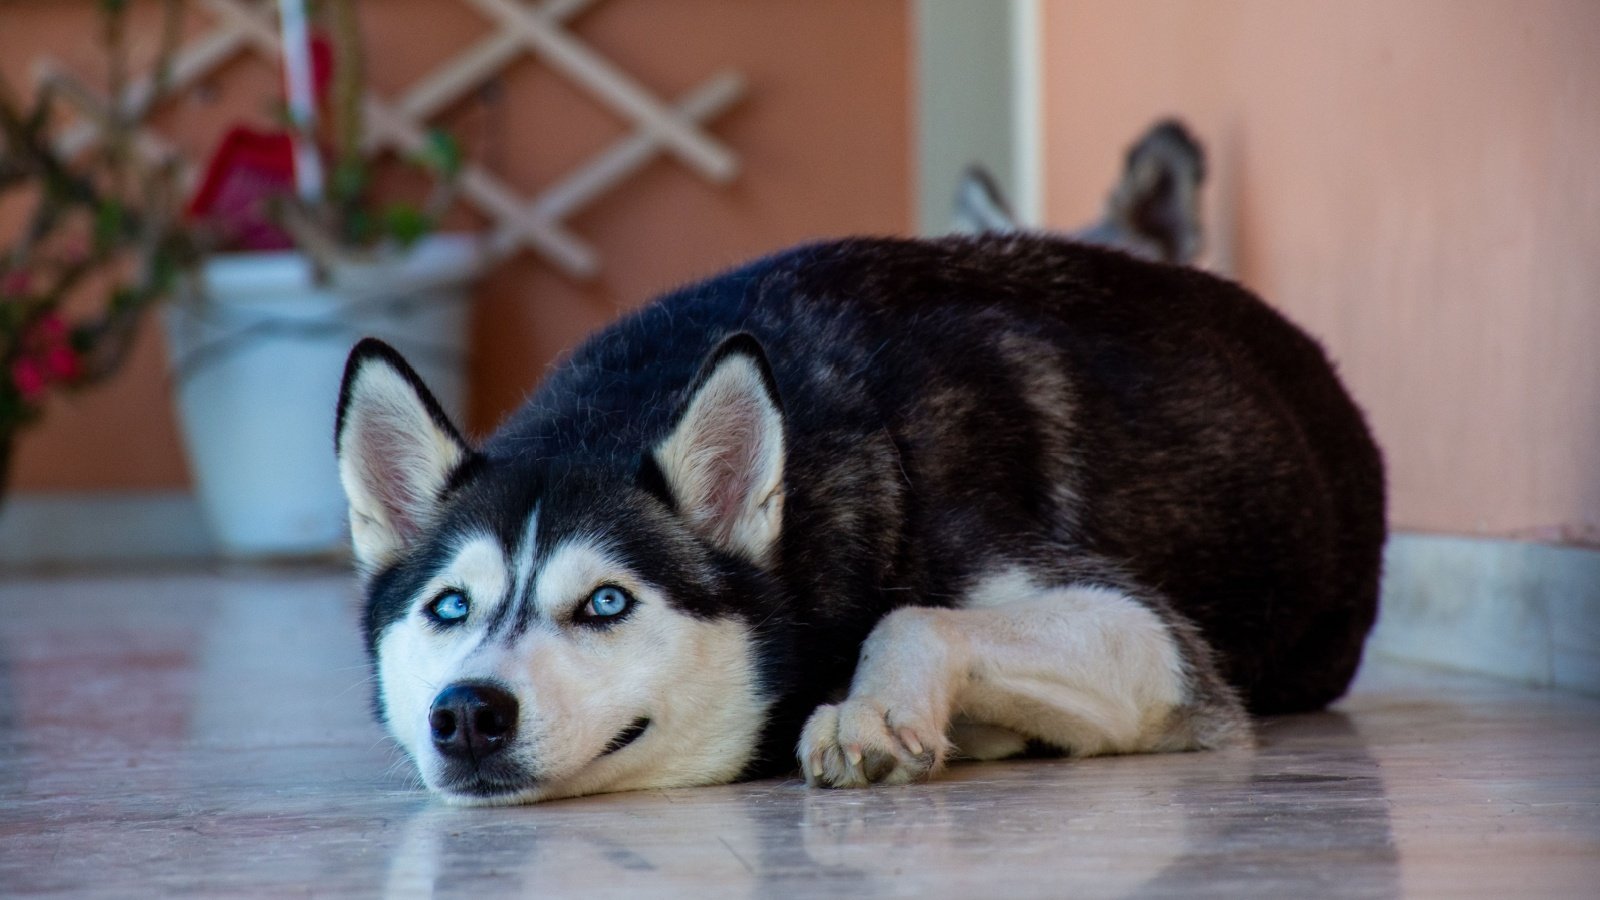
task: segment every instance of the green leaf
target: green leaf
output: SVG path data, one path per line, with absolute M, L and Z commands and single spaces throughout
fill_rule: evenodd
M 403 247 L 409 247 L 428 233 L 433 225 L 425 214 L 413 204 L 395 203 L 386 208 L 383 214 L 384 233 Z
M 27 408 L 12 383 L 8 371 L 0 378 L 0 440 L 6 439 L 8 432 L 26 422 L 29 417 Z
M 451 180 L 459 176 L 463 163 L 463 154 L 460 144 L 454 136 L 441 129 L 436 128 L 428 130 L 423 147 L 413 157 L 414 162 L 446 180 Z
M 69 332 L 68 342 L 70 347 L 77 353 L 84 354 L 92 350 L 99 331 L 94 324 L 79 323 L 72 326 Z
M 128 286 L 119 286 L 112 291 L 108 305 L 109 313 L 128 312 L 138 307 L 138 293 Z
M 115 246 L 121 236 L 126 216 L 124 207 L 117 200 L 106 200 L 99 205 L 95 212 L 95 219 L 93 233 L 93 240 L 97 249 L 103 251 Z
M 334 170 L 329 187 L 331 197 L 335 204 L 351 204 L 358 200 L 365 191 L 369 182 L 368 166 L 359 162 L 339 164 Z
M 150 271 L 149 282 L 153 290 L 163 294 L 170 292 L 176 286 L 181 269 L 177 261 L 170 253 L 157 253 L 149 261 Z
M 371 215 L 363 209 L 355 208 L 349 211 L 344 220 L 344 228 L 347 241 L 352 244 L 359 246 L 368 243 L 374 231 L 373 221 Z

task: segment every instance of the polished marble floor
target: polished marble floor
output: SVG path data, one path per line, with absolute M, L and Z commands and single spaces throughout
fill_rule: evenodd
M 1258 750 L 1213 754 L 966 765 L 927 785 L 858 792 L 814 791 L 794 780 L 590 798 L 514 809 L 465 810 L 442 807 L 414 788 L 404 764 L 367 715 L 368 692 L 348 577 L 327 573 L 250 571 L 52 578 L 0 577 L 0 895 L 136 896 L 695 896 L 1137 897 L 1600 896 L 1600 701 L 1396 667 L 1369 667 L 1353 695 L 1334 712 L 1265 722 Z

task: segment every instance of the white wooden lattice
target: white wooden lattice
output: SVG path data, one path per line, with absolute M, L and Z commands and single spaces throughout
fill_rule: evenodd
M 599 0 L 460 0 L 488 19 L 495 27 L 483 38 L 420 78 L 393 101 L 369 91 L 364 104 L 365 154 L 370 157 L 391 149 L 405 152 L 420 149 L 427 136 L 428 121 L 522 56 L 530 53 L 634 126 L 631 132 L 532 197 L 524 196 L 494 173 L 472 162 L 463 168 L 460 187 L 464 198 L 493 221 L 489 252 L 501 259 L 529 247 L 570 276 L 588 278 L 599 272 L 598 252 L 566 225 L 567 220 L 664 153 L 714 184 L 728 183 L 738 172 L 738 156 L 701 127 L 736 103 L 744 93 L 744 79 L 735 71 L 717 74 L 673 102 L 663 101 L 566 29 L 565 24 Z M 176 159 L 192 172 L 173 145 L 143 123 L 158 101 L 190 90 L 241 53 L 257 53 L 276 66 L 280 56 L 280 39 L 272 0 L 202 0 L 214 19 L 213 27 L 182 45 L 173 60 L 167 88 L 159 98 L 153 81 L 148 75 L 131 85 L 122 115 L 139 124 L 135 149 L 153 158 Z M 54 61 L 44 57 L 36 65 L 37 77 L 53 82 L 85 115 L 58 137 L 58 146 L 69 154 L 83 151 L 100 139 L 107 104 L 82 86 Z

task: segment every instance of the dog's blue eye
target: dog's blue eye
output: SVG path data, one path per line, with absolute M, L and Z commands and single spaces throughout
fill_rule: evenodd
M 470 603 L 465 595 L 461 591 L 450 590 L 442 593 L 431 602 L 426 608 L 430 617 L 441 624 L 453 624 L 465 618 L 470 610 Z
M 593 618 L 611 618 L 620 615 L 631 606 L 632 598 L 627 592 L 615 586 L 608 585 L 597 588 L 591 595 L 586 612 Z

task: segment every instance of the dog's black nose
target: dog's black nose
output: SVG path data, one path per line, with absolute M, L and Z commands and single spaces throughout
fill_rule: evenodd
M 490 684 L 478 682 L 464 682 L 451 685 L 438 695 L 432 705 L 429 718 L 434 743 L 439 752 L 447 757 L 480 760 L 503 749 L 511 743 L 518 715 L 518 703 L 511 694 Z

